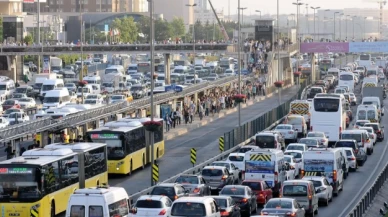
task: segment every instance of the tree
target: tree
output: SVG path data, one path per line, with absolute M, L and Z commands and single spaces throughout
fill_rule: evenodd
M 107 36 L 106 36 L 105 32 L 101 31 L 98 29 L 94 27 L 93 27 L 86 29 L 84 32 L 84 39 L 90 43 L 94 42 L 94 44 L 96 44 L 100 42 L 105 42 L 107 40 Z
M 24 41 L 27 45 L 31 45 L 33 42 L 33 37 L 29 34 L 24 37 Z
M 119 30 L 119 35 L 120 41 L 127 43 L 127 42 L 132 43 L 136 41 L 138 36 L 138 29 L 132 17 L 127 17 L 119 19 L 117 18 L 111 23 L 112 29 L 116 29 Z
M 166 40 L 174 36 L 173 35 L 172 29 L 170 23 L 162 19 L 159 19 L 155 21 L 154 31 L 155 33 L 155 40 L 157 41 L 161 41 Z
M 173 37 L 177 37 L 179 38 L 185 35 L 185 27 L 184 20 L 181 18 L 174 17 L 172 21 L 170 22 L 171 32 L 173 36 Z
M 149 41 L 150 29 L 150 18 L 145 16 L 142 16 L 137 23 L 138 32 L 143 34 L 143 37 L 139 37 L 140 41 L 144 42 L 148 42 Z

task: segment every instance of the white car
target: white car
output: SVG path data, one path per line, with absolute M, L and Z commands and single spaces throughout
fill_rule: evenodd
M 28 98 L 22 98 L 18 99 L 19 105 L 22 106 L 20 107 L 24 109 L 27 108 L 31 108 L 36 107 L 36 103 L 34 99 L 30 97 L 26 97 Z
M 319 144 L 325 147 L 328 147 L 329 139 L 328 141 L 329 136 L 328 138 L 323 132 L 309 132 L 306 137 L 307 138 L 311 138 L 316 139 L 321 143 Z
M 374 131 L 373 128 L 374 127 L 361 127 L 358 129 L 362 130 L 366 130 L 368 133 L 370 139 L 373 145 L 375 145 L 377 141 L 377 136 Z
M 370 121 L 368 120 L 357 120 L 354 125 L 353 128 L 355 129 L 359 129 L 359 128 L 364 126 L 366 123 L 370 123 Z
M 301 143 L 291 143 L 287 146 L 286 151 L 290 150 L 291 152 L 292 150 L 307 151 L 308 149 L 308 148 L 307 144 Z
M 307 180 L 313 182 L 313 184 L 315 188 L 316 194 L 318 197 L 319 202 L 323 203 L 326 206 L 328 206 L 329 202 L 331 202 L 333 197 L 333 188 L 325 177 L 315 176 L 307 176 L 302 179 L 303 180 Z
M 235 182 L 239 183 L 238 182 L 240 179 L 242 174 L 240 169 L 234 165 L 234 163 L 227 161 L 216 161 L 209 165 L 214 166 L 222 166 L 226 167 L 229 171 L 229 173 L 233 175 Z
M 347 147 L 342 147 L 337 149 L 342 149 L 344 153 L 348 163 L 349 167 L 349 171 L 356 171 L 358 168 L 356 154 L 354 152 L 353 148 Z
M 29 116 L 24 113 L 18 112 L 14 112 L 10 114 L 9 115 L 7 118 L 8 122 L 9 120 L 10 125 L 12 125 L 20 123 L 26 122 L 30 120 Z
M 226 161 L 228 162 L 232 162 L 237 168 L 243 171 L 245 171 L 245 153 L 230 153 Z
M 303 151 L 295 150 L 284 151 L 284 156 L 289 155 L 293 156 L 294 160 L 295 158 L 295 163 L 298 164 L 299 168 L 302 169 L 303 169 L 303 153 L 304 153 Z
M 9 126 L 9 122 L 6 118 L 2 117 L 0 117 L 0 128 L 4 128 Z
M 167 196 L 151 195 L 142 195 L 136 202 L 134 206 L 137 210 L 137 213 L 132 216 L 141 217 L 152 217 L 157 216 L 166 217 L 168 212 L 171 208 L 172 202 Z
M 104 103 L 102 102 L 104 101 L 102 95 L 100 94 L 90 94 L 85 98 L 88 99 L 92 99 L 96 100 L 100 103 Z
M 352 105 L 356 105 L 357 103 L 357 98 L 354 93 L 349 93 L 350 104 Z
M 289 140 L 287 141 L 297 142 L 298 134 L 298 130 L 297 132 L 293 125 L 289 124 L 278 124 L 274 130 L 280 132 L 283 136 L 286 141 Z
M 253 145 L 246 145 L 241 147 L 236 151 L 240 153 L 245 153 L 249 151 L 257 150 L 261 149 L 257 146 Z
M 291 170 L 287 171 L 287 180 L 292 180 L 299 176 L 301 170 L 299 165 L 293 155 L 284 155 L 284 161 L 290 165 L 290 169 Z

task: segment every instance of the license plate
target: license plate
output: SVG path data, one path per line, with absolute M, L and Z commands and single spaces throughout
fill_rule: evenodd
M 212 191 L 213 190 L 217 189 L 217 187 L 211 187 Z

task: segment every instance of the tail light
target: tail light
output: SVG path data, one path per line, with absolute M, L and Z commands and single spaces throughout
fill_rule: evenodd
M 229 212 L 225 211 L 223 211 L 219 214 L 221 214 L 221 216 L 229 216 Z
M 163 209 L 163 211 L 162 209 L 158 215 L 165 215 L 166 213 L 166 209 Z
M 304 177 L 305 173 L 305 171 L 303 169 L 301 172 L 301 176 Z
M 333 181 L 335 182 L 337 179 L 337 172 L 335 169 L 333 172 Z
M 261 215 L 269 215 L 269 213 L 267 212 L 261 212 Z
M 275 141 L 274 146 L 276 150 L 278 143 L 277 145 L 277 141 Z
M 174 197 L 174 200 L 177 200 L 178 198 L 178 196 L 176 194 Z
M 376 130 L 376 134 L 381 134 L 381 131 L 380 130 Z
M 243 203 L 247 203 L 248 201 L 248 199 L 244 198 L 240 201 Z
M 223 175 L 221 179 L 224 180 L 225 180 L 229 177 L 227 175 Z
M 348 159 L 348 160 L 352 160 L 352 161 L 356 159 L 353 157 L 349 158 Z
M 200 191 L 200 189 L 199 188 L 195 188 L 193 191 L 193 193 L 199 193 Z
M 310 126 L 310 131 L 313 131 L 313 126 Z
M 296 213 L 292 212 L 287 212 L 286 215 L 288 217 L 295 217 L 296 215 Z
M 278 181 L 278 173 L 276 172 L 274 172 L 274 176 L 275 184 L 276 185 Z

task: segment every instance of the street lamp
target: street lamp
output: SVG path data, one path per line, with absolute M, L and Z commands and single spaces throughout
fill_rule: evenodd
M 341 12 L 335 12 L 334 15 L 334 41 L 338 40 L 336 38 L 336 14 L 339 14 Z
M 245 9 L 246 11 L 247 7 L 241 8 L 240 7 L 237 9 L 241 10 L 241 14 L 242 12 L 241 17 L 241 22 L 243 26 L 244 24 L 244 13 L 243 13 Z
M 316 35 L 316 29 L 315 22 L 316 24 L 315 20 L 316 14 L 316 10 L 320 8 L 321 7 L 311 7 L 312 10 L 313 8 L 314 14 L 314 39 Z
M 340 38 L 340 43 L 342 39 L 342 27 L 341 29 L 342 21 L 342 16 L 345 14 L 343 13 L 338 14 L 340 15 L 339 24 Z
M 353 39 L 351 40 L 355 41 L 355 33 L 354 28 L 355 22 L 355 18 L 357 18 L 357 16 L 353 16 L 352 18 L 353 28 L 352 30 L 353 34 L 353 38 L 352 36 Z
M 299 46 L 299 54 L 300 52 L 300 47 L 301 39 L 299 35 L 300 34 L 299 27 L 299 14 L 300 6 L 304 4 L 299 1 L 301 0 L 297 0 L 297 2 L 296 3 L 292 3 L 292 4 L 297 6 L 297 15 L 296 22 L 297 26 L 296 24 L 297 28 L 296 26 L 297 30 L 297 38 Z M 297 70 L 299 67 L 299 57 L 297 60 Z
M 364 17 L 364 38 L 366 41 L 366 21 L 367 17 Z
M 346 15 L 346 21 L 345 19 L 346 23 L 346 30 L 345 28 L 346 33 L 345 35 L 347 42 L 348 40 L 348 27 L 347 29 L 348 25 L 348 22 L 350 15 Z
M 242 67 L 241 60 L 241 23 L 240 18 L 241 20 L 240 12 L 241 6 L 241 2 L 242 1 L 238 0 L 238 43 L 237 50 L 238 48 L 238 71 L 239 69 L 238 76 L 238 91 L 240 95 L 242 91 L 241 88 L 241 71 Z M 241 126 L 241 103 L 238 103 L 238 124 L 240 128 Z
M 260 13 L 260 20 L 261 18 L 261 11 L 260 10 L 256 10 L 256 12 Z
M 329 12 L 330 10 L 331 9 L 327 9 L 325 10 L 324 11 L 324 20 L 323 18 L 324 26 L 324 32 L 326 29 L 326 18 L 327 20 L 326 12 Z
M 195 48 L 196 43 L 195 40 L 195 23 L 194 21 L 192 25 L 193 41 L 193 64 L 195 67 L 195 51 L 196 53 Z M 198 5 L 195 3 L 193 4 L 186 4 L 187 7 L 194 7 Z M 194 71 L 194 84 L 198 83 L 197 82 L 197 79 L 195 75 L 196 75 Z

